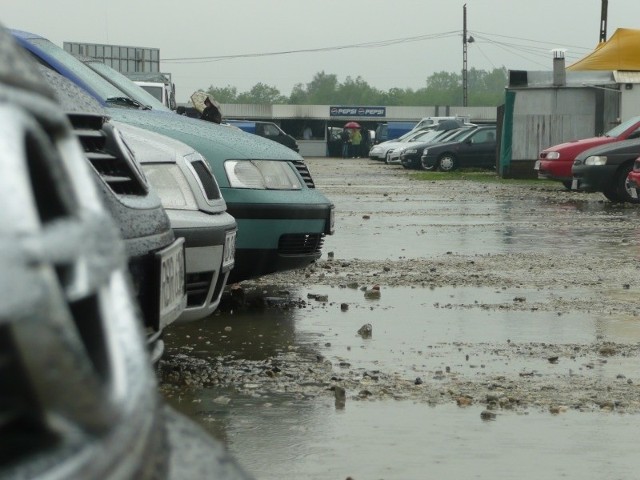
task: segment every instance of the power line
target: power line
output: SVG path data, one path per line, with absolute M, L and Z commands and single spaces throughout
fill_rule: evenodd
M 162 62 L 187 63 L 203 63 L 219 61 L 242 58 L 249 58 L 284 55 L 302 53 L 312 53 L 362 48 L 379 48 L 404 43 L 438 39 L 459 35 L 460 31 L 452 31 L 435 34 L 424 35 L 369 42 L 337 46 L 270 52 L 229 55 L 194 57 L 182 57 L 163 59 Z

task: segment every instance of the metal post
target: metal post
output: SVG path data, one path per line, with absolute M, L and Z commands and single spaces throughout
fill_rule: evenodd
M 600 31 L 599 38 L 599 42 L 606 42 L 607 38 L 607 20 L 608 4 L 608 0 L 602 0 L 601 11 Z
M 466 3 L 463 6 L 463 68 L 462 72 L 463 94 L 463 106 L 466 107 L 468 102 L 468 89 L 467 66 L 467 16 Z

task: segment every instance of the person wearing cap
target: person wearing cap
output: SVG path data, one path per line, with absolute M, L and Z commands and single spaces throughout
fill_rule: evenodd
M 204 120 L 219 124 L 221 123 L 222 119 L 221 113 L 219 109 L 215 106 L 208 96 L 204 101 L 205 107 L 200 118 Z

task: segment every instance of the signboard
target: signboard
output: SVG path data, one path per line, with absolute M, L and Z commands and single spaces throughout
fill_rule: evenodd
M 368 106 L 330 106 L 330 117 L 352 117 L 356 116 L 361 117 L 371 117 L 378 118 L 386 116 L 386 107 Z
M 118 71 L 122 73 L 139 72 L 159 72 L 160 62 L 160 50 L 156 48 L 135 47 L 115 45 L 72 42 L 63 42 L 63 49 L 71 54 L 88 57 L 99 60 Z

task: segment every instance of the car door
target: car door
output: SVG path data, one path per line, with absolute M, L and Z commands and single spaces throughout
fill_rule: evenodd
M 479 129 L 467 138 L 459 150 L 458 155 L 461 167 L 490 167 L 495 165 L 496 139 L 496 128 L 489 128 Z

